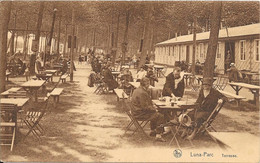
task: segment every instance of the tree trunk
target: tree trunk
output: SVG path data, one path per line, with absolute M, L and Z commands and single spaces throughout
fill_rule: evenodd
M 77 48 L 75 47 L 74 46 L 74 41 L 75 27 L 75 12 L 73 8 L 72 13 L 72 37 L 71 41 L 70 56 L 70 82 L 73 82 L 73 56 L 74 48 Z
M 14 30 L 12 32 L 11 39 L 10 52 L 11 56 L 14 55 L 14 51 L 15 41 L 13 40 L 15 40 L 16 26 L 16 22 L 17 10 L 14 14 Z
M 152 14 L 153 8 L 153 4 L 149 4 L 148 9 L 148 10 L 147 14 L 145 18 L 145 22 L 144 37 L 142 50 L 141 54 L 141 58 L 139 66 L 139 68 L 145 64 L 145 59 L 147 55 L 147 51 L 149 48 L 150 31 L 150 27 Z
M 46 54 L 49 55 L 50 55 L 51 51 L 50 52 L 51 48 L 53 35 L 54 31 L 54 27 L 55 23 L 56 13 L 57 9 L 55 7 L 54 9 L 53 16 L 51 28 L 50 36 L 48 44 L 48 50 L 50 50 L 46 53 L 45 54 L 44 59 L 44 63 L 43 61 L 45 67 L 45 63 L 47 58 Z
M 57 58 L 59 58 L 60 54 L 60 38 L 61 28 L 62 14 L 60 14 L 59 24 L 58 29 L 58 34 L 57 47 Z
M 122 44 L 122 63 L 124 66 L 125 62 L 125 60 L 127 49 L 128 39 L 127 35 L 128 36 L 129 21 L 130 12 L 128 9 L 126 12 L 126 28 L 124 34 L 124 40 Z
M 28 33 L 26 30 L 24 38 L 23 48 L 24 60 L 26 59 L 27 51 L 27 41 L 28 37 Z M 26 24 L 26 28 L 28 31 L 28 22 L 29 24 L 28 20 Z
M 67 55 L 67 25 L 65 25 L 65 37 L 64 50 L 63 49 L 64 57 L 66 53 Z
M 117 54 L 118 49 L 117 51 L 118 46 L 119 30 L 120 16 L 120 12 L 118 12 L 117 23 L 116 32 L 116 36 L 114 40 L 114 37 L 112 37 L 111 42 L 112 40 L 112 54 L 113 58 L 112 62 L 114 66 L 116 58 Z M 111 35 L 113 36 L 115 35 Z
M 1 38 L 0 49 L 0 86 L 0 92 L 1 92 L 5 91 L 5 87 L 6 71 L 6 55 L 7 49 L 8 29 L 9 19 L 10 21 L 11 6 L 12 2 L 8 1 L 10 2 L 6 1 L 8 2 L 1 2 L 0 7 L 0 16 L 1 14 L 0 21 L 0 34 Z
M 219 29 L 220 25 L 221 15 L 222 3 L 220 2 L 213 2 L 212 16 L 211 19 L 210 26 L 211 28 L 210 33 L 209 42 L 206 59 L 205 63 L 203 77 L 206 78 L 204 77 L 212 78 L 213 80 L 215 62 L 217 46 L 218 42 Z
M 41 28 L 43 15 L 44 6 L 44 2 L 43 1 L 41 2 L 40 3 L 38 16 L 37 27 L 36 32 L 35 39 L 37 42 L 37 43 L 39 47 L 39 42 L 40 34 L 41 30 L 40 32 Z
M 197 18 L 195 15 L 193 18 L 193 45 L 192 60 L 192 74 L 195 75 L 195 63 L 196 49 L 196 34 L 197 22 Z

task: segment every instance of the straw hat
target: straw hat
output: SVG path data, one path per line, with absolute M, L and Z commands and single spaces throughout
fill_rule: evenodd
M 181 114 L 178 119 L 180 123 L 186 126 L 191 126 L 192 122 L 191 118 L 186 114 Z

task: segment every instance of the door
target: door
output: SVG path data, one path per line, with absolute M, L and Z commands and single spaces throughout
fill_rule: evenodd
M 235 42 L 227 41 L 225 44 L 225 57 L 224 59 L 225 71 L 226 73 L 226 70 L 230 68 L 230 63 L 235 63 Z

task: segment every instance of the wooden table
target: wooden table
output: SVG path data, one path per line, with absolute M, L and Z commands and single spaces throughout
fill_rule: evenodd
M 29 100 L 29 98 L 1 98 L 0 101 L 1 104 L 13 104 L 17 105 L 17 109 L 14 113 L 13 117 L 14 117 L 13 121 L 17 124 L 17 114 L 19 110 L 22 110 L 22 108 Z M 17 129 L 14 131 L 16 131 L 15 136 L 17 135 L 16 132 L 17 134 Z
M 160 75 L 160 73 L 162 73 L 163 68 L 164 70 L 164 66 L 154 65 L 154 68 L 156 72 L 157 77 L 161 76 Z
M 42 80 L 48 81 L 51 77 L 51 81 L 53 81 L 53 79 L 52 79 L 54 74 L 50 74 L 46 73 L 48 74 L 36 74 L 37 79 Z
M 34 93 L 35 99 L 36 102 L 38 100 L 37 95 L 37 91 L 41 86 L 42 88 L 43 84 L 47 81 L 43 80 L 32 80 L 28 81 L 22 84 L 21 87 L 28 92 L 32 94 Z
M 174 102 L 174 104 L 172 107 L 171 103 L 166 103 L 166 101 L 154 100 L 152 100 L 155 105 L 159 108 L 161 109 L 165 109 L 173 111 L 182 111 L 187 109 L 190 108 L 194 107 L 196 105 L 196 101 L 195 100 L 191 100 L 185 101 L 183 100 Z
M 12 93 L 15 92 L 19 91 L 21 88 L 22 87 L 14 87 L 12 88 L 11 88 L 7 90 L 6 91 L 1 93 L 2 98 L 3 97 L 6 97 Z
M 252 79 L 253 75 L 259 75 L 259 73 L 253 72 L 241 71 L 241 73 L 245 75 L 243 75 L 244 79 L 243 77 L 244 80 L 246 76 L 248 78 L 248 82 L 251 83 L 252 83 Z
M 131 84 L 134 88 L 138 88 L 140 86 L 140 82 L 129 82 L 129 84 Z M 154 87 L 150 85 L 149 88 L 156 88 Z
M 29 100 L 29 98 L 1 98 L 0 101 L 0 103 L 4 103 L 13 104 L 17 105 L 17 106 L 20 110 Z
M 232 83 L 227 83 L 236 91 L 236 95 L 239 95 L 239 92 L 243 87 L 249 89 L 254 96 L 254 99 L 256 103 L 256 106 L 259 107 L 259 94 L 260 86 L 253 85 L 244 83 L 236 82 L 230 82 Z
M 50 70 L 46 70 L 43 72 L 46 72 L 48 74 L 54 74 L 58 71 L 56 70 L 48 69 Z

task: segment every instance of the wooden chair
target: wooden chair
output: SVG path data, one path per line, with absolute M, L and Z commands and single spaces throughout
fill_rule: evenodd
M 47 110 L 48 104 L 49 96 L 48 96 L 44 98 L 42 102 L 43 104 L 43 108 L 39 110 L 35 111 L 33 111 L 37 109 L 31 109 L 31 111 L 27 111 L 25 116 L 24 118 L 24 122 L 28 128 L 29 130 L 25 136 L 24 139 L 31 133 L 35 136 L 34 137 L 40 140 L 40 135 L 41 137 L 44 133 L 44 130 L 41 124 L 40 123 L 41 120 L 45 114 Z
M 198 80 L 195 75 L 191 75 L 189 79 L 190 79 L 190 82 L 191 88 L 193 91 L 197 91 L 200 90 L 201 86 L 198 82 L 199 78 Z
M 219 75 L 217 79 L 213 84 L 213 88 L 221 90 L 224 90 L 228 83 L 229 82 L 229 78 L 227 76 L 221 75 L 220 76 Z
M 13 149 L 16 133 L 17 123 L 16 117 L 17 111 L 17 105 L 11 104 L 2 104 L 1 102 L 0 107 L 1 108 L 0 111 L 1 118 L 0 125 L 1 129 L 0 140 L 0 144 L 4 146 L 11 146 L 10 150 L 12 151 Z

